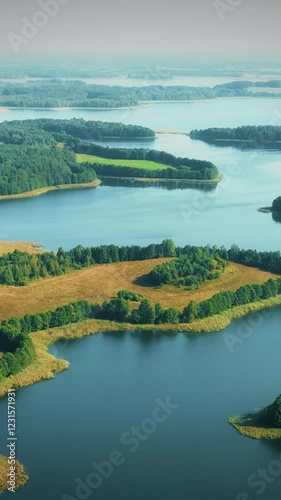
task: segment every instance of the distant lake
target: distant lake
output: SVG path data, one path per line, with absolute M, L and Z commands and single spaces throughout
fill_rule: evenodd
M 101 78 L 82 78 L 78 77 L 68 78 L 61 78 L 61 80 L 72 81 L 79 80 L 89 84 L 102 85 L 130 87 L 135 86 L 137 87 L 142 86 L 158 85 L 165 86 L 184 86 L 207 87 L 213 87 L 220 84 L 229 83 L 233 81 L 246 80 L 255 82 L 256 81 L 266 81 L 279 79 L 280 75 L 268 76 L 245 75 L 242 77 L 196 76 L 176 76 L 173 78 L 166 79 L 130 78 L 123 76 L 108 78 L 109 77 Z M 8 79 L 3 82 L 12 82 L 16 83 L 20 82 L 24 82 L 32 80 L 42 80 L 42 78 L 22 78 L 20 79 Z
M 189 132 L 193 129 L 213 127 L 234 127 L 244 125 L 254 125 L 281 124 L 281 98 L 222 98 L 217 100 L 194 101 L 179 103 L 150 103 L 136 108 L 117 110 L 89 110 L 85 109 L 51 110 L 13 110 L 0 113 L 0 121 L 41 118 L 70 119 L 75 117 L 89 119 L 120 122 L 127 124 L 134 124 L 146 126 L 155 129 Z

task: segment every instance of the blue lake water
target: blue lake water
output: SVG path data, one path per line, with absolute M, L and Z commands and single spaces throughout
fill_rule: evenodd
M 256 481 L 259 468 L 268 469 L 272 461 L 280 458 L 281 449 L 278 445 L 248 439 L 239 435 L 227 422 L 228 416 L 256 410 L 261 405 L 270 403 L 280 393 L 280 366 L 281 344 L 280 330 L 281 308 L 266 315 L 254 315 L 235 322 L 223 332 L 212 335 L 189 336 L 182 334 L 165 335 L 141 333 L 103 334 L 73 342 L 61 342 L 51 348 L 54 354 L 71 362 L 70 369 L 51 380 L 17 392 L 18 436 L 18 457 L 25 465 L 31 479 L 28 485 L 16 494 L 19 500 L 68 500 L 64 493 L 75 499 L 75 479 L 80 478 L 84 483 L 93 469 L 91 462 L 105 462 L 113 450 L 118 450 L 124 459 L 122 466 L 114 468 L 112 475 L 90 494 L 86 492 L 84 498 L 107 500 L 151 500 L 186 500 L 242 500 L 239 494 L 244 491 L 246 500 L 260 498 L 257 487 L 247 483 L 252 474 Z M 149 146 L 179 155 L 212 160 L 224 175 L 224 180 L 214 191 L 208 192 L 193 189 L 171 190 L 155 187 L 114 187 L 103 185 L 99 188 L 51 193 L 37 198 L 0 202 L 0 240 L 33 240 L 54 251 L 61 245 L 70 248 L 78 244 L 93 245 L 104 243 L 129 244 L 144 244 L 170 237 L 178 244 L 213 244 L 229 246 L 233 243 L 262 250 L 279 250 L 281 226 L 268 215 L 257 212 L 258 207 L 268 205 L 281 193 L 281 152 L 271 150 L 243 151 L 229 147 L 210 146 L 183 135 L 162 134 Z M 188 130 L 210 126 L 233 126 L 245 124 L 269 124 L 278 119 L 279 99 L 230 99 L 199 103 L 157 104 L 127 111 L 13 111 L 1 114 L 1 120 L 41 117 L 67 118 L 72 116 L 137 123 L 159 129 Z M 168 396 L 178 408 L 145 439 L 134 453 L 121 440 L 121 436 L 150 417 L 157 406 L 156 400 L 164 401 Z M 6 397 L 0 400 L 0 453 L 6 452 Z M 263 499 L 280 500 L 280 477 L 272 478 L 271 484 L 266 484 Z M 231 353 L 225 339 L 229 333 L 240 340 Z M 246 329 L 249 337 L 242 342 L 239 335 Z M 120 143 L 126 148 L 135 143 Z

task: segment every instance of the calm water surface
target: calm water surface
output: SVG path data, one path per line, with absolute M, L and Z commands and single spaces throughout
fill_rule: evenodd
M 79 477 L 84 481 L 93 470 L 90 463 L 105 461 L 112 450 L 119 450 L 126 461 L 89 498 L 134 500 L 187 500 L 240 500 L 239 493 L 244 492 L 253 500 L 260 497 L 256 488 L 248 486 L 248 478 L 280 456 L 281 449 L 277 445 L 247 439 L 239 435 L 227 422 L 227 416 L 251 411 L 270 402 L 280 393 L 281 311 L 279 307 L 261 320 L 255 315 L 235 322 L 226 330 L 218 334 L 192 337 L 181 334 L 101 334 L 75 342 L 61 342 L 51 348 L 54 354 L 70 360 L 71 368 L 53 379 L 17 392 L 18 431 L 18 457 L 25 465 L 32 479 L 27 487 L 17 493 L 18 500 L 67 500 L 62 496 L 65 492 L 75 499 L 75 479 Z M 50 250 L 62 245 L 69 248 L 79 243 L 89 245 L 113 242 L 119 244 L 146 244 L 171 236 L 177 243 L 230 245 L 235 242 L 242 246 L 263 249 L 279 249 L 281 226 L 266 215 L 257 212 L 257 208 L 269 204 L 280 192 L 281 168 L 281 153 L 277 151 L 240 151 L 231 147 L 216 148 L 180 135 L 158 135 L 152 147 L 179 155 L 210 160 L 216 163 L 226 179 L 213 191 L 208 193 L 193 189 L 171 190 L 158 188 L 112 187 L 104 185 L 97 189 L 51 193 L 38 198 L 5 202 L 0 203 L 0 239 L 37 241 Z M 181 130 L 211 126 L 233 126 L 245 124 L 271 124 L 281 106 L 279 99 L 229 99 L 202 103 L 158 104 L 127 111 L 51 111 L 14 111 L 1 114 L 1 120 L 41 117 L 65 118 L 74 116 L 142 124 L 155 128 Z M 179 408 L 133 453 L 120 440 L 122 434 L 151 416 L 158 398 L 164 400 L 168 395 Z M 259 326 L 252 329 L 252 334 L 231 353 L 225 341 L 225 333 L 235 335 L 256 320 Z M 268 500 L 280 500 L 281 478 L 277 476 L 261 498 Z M 0 453 L 6 453 L 6 432 L 4 423 L 0 435 Z M 0 421 L 6 422 L 6 398 L 0 400 Z M 126 147 L 135 143 L 119 143 Z

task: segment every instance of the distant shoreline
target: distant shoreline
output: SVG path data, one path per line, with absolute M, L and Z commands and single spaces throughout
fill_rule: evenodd
M 275 99 L 281 99 L 281 91 L 280 94 L 264 96 L 229 96 L 200 99 L 171 100 L 160 100 L 140 101 L 139 104 L 129 106 L 115 107 L 86 107 L 80 106 L 76 107 L 72 106 L 66 107 L 35 107 L 13 106 L 0 106 L 0 112 L 6 112 L 16 110 L 23 110 L 58 111 L 81 110 L 107 111 L 118 110 L 125 110 L 136 109 L 141 107 L 145 107 L 152 104 L 158 104 L 165 103 L 169 104 L 178 103 L 201 103 L 214 101 L 218 100 L 229 99 L 266 99 L 270 98 Z

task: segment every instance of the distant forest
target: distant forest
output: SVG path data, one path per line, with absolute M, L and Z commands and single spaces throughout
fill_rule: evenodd
M 212 99 L 224 97 L 281 97 L 281 80 L 266 82 L 239 81 L 208 87 L 168 86 L 154 85 L 138 87 L 130 87 L 95 85 L 89 85 L 80 80 L 70 81 L 65 81 L 57 79 L 33 80 L 24 83 L 0 83 L 0 106 L 29 108 L 34 107 L 48 108 L 57 107 L 82 107 L 115 108 L 127 106 L 137 106 L 143 101 L 157 101 L 166 100 L 170 101 L 185 100 Z
M 281 126 L 272 126 L 268 125 L 266 126 L 243 126 L 235 128 L 211 128 L 203 130 L 195 130 L 191 131 L 190 136 L 193 139 L 201 140 L 210 143 L 215 143 L 219 146 L 219 141 L 241 141 L 241 142 L 246 141 L 252 145 L 257 146 L 278 143 L 281 145 Z

